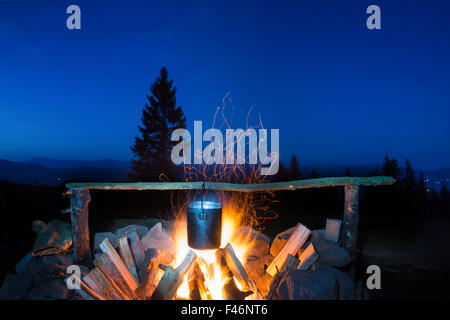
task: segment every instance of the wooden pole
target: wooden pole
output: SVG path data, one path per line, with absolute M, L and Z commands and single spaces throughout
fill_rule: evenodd
M 261 192 L 283 190 L 290 190 L 327 187 L 348 186 L 357 186 L 361 185 L 368 186 L 391 185 L 397 181 L 394 178 L 385 176 L 375 176 L 373 177 L 334 177 L 299 180 L 283 182 L 263 183 L 253 184 L 239 184 L 215 182 L 147 182 L 125 183 L 94 182 L 90 183 L 69 183 L 65 186 L 70 189 L 81 189 L 79 188 L 106 190 L 218 190 L 227 191 L 250 192 Z
M 352 259 L 356 259 L 357 245 L 357 231 L 359 218 L 358 209 L 358 204 L 359 186 L 346 186 L 345 189 L 344 217 L 343 225 L 342 242 L 343 247 L 347 249 Z
M 73 243 L 75 259 L 75 263 L 87 266 L 91 266 L 92 258 L 90 249 L 88 219 L 88 208 L 91 198 L 88 189 L 72 189 L 70 195 L 70 203 L 71 225 Z

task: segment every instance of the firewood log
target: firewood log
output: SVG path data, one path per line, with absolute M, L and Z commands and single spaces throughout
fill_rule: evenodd
M 185 274 L 186 274 L 196 258 L 195 252 L 191 250 L 189 251 L 181 264 L 175 269 L 168 267 L 167 268 L 157 287 L 153 293 L 151 297 L 152 300 L 170 300 L 174 298 L 177 290 L 178 289 Z
M 271 283 L 269 292 L 266 298 L 267 300 L 271 300 L 275 292 L 279 286 L 279 285 L 284 278 L 288 272 L 288 271 L 297 269 L 298 263 L 299 265 L 299 261 L 297 258 L 290 254 L 289 253 L 286 262 L 283 266 L 281 271 L 276 274 Z
M 111 260 L 109 256 L 105 253 L 103 253 L 93 261 L 94 265 L 99 269 L 104 277 L 112 280 L 112 281 L 120 290 L 123 294 L 127 300 L 136 300 L 139 298 L 134 293 L 133 289 L 131 289 L 127 282 L 116 268 L 115 264 Z
M 221 271 L 222 278 L 224 281 L 224 285 L 222 289 L 222 295 L 225 300 L 243 300 L 249 295 L 253 294 L 253 291 L 247 291 L 243 292 L 238 289 L 234 280 L 234 277 L 232 272 L 227 264 L 225 256 L 225 250 L 220 248 L 215 252 L 216 258 L 216 263 L 218 264 Z
M 123 237 L 118 240 L 120 256 L 125 264 L 127 268 L 134 277 L 137 283 L 139 283 L 139 279 L 134 259 L 129 246 L 128 237 Z
M 154 256 L 156 257 L 151 258 L 147 265 L 147 269 L 143 274 L 141 283 L 139 287 L 135 292 L 141 299 L 146 299 L 150 297 L 157 286 L 158 274 L 161 270 L 159 267 L 160 259 L 159 255 Z
M 253 292 L 255 300 L 262 300 L 263 298 L 261 294 L 257 288 L 255 282 L 249 276 L 244 267 L 240 261 L 237 257 L 231 244 L 229 243 L 224 247 L 225 259 L 227 264 L 237 281 L 240 283 L 241 287 Z
M 303 225 L 299 223 L 295 230 L 289 238 L 284 246 L 273 260 L 268 267 L 266 271 L 272 278 L 275 274 L 281 270 L 289 254 L 295 256 L 310 235 L 311 231 Z
M 107 238 L 99 245 L 101 250 L 106 254 L 111 262 L 114 266 L 117 271 L 124 280 L 129 288 L 133 291 L 138 288 L 138 283 L 136 280 L 127 268 L 125 264 L 122 260 L 117 252 L 108 239 Z
M 104 297 L 108 300 L 121 300 L 126 299 L 126 295 L 116 286 L 108 276 L 104 276 L 100 270 L 95 267 L 83 278 L 86 282 L 92 289 L 97 288 L 101 290 Z
M 312 243 L 311 242 L 302 254 L 301 253 L 300 259 L 300 263 L 297 269 L 300 270 L 308 270 L 311 266 L 319 257 L 318 253 L 316 252 L 314 247 Z
M 189 296 L 191 300 L 213 300 L 208 290 L 205 285 L 205 278 L 202 272 L 198 263 L 194 261 L 194 265 L 190 269 L 188 273 L 188 283 L 190 292 Z

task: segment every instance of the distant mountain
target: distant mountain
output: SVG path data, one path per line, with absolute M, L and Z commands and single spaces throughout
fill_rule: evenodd
M 84 160 L 64 160 L 44 158 L 35 158 L 30 160 L 21 162 L 27 164 L 37 164 L 48 167 L 53 168 L 70 168 L 85 167 L 102 168 L 106 168 L 127 169 L 127 170 L 131 169 L 131 161 L 125 161 L 108 159 L 96 160 L 92 161 Z
M 16 183 L 50 185 L 59 185 L 68 181 L 83 181 L 87 182 L 92 181 L 117 182 L 128 181 L 127 173 L 129 170 L 129 165 L 118 166 L 120 162 L 116 162 L 112 160 L 88 161 L 81 161 L 82 164 L 91 164 L 91 166 L 83 166 L 64 168 L 54 167 L 50 167 L 35 163 L 21 163 L 4 160 L 0 160 L 0 180 L 6 180 Z M 107 165 L 116 165 L 116 167 L 96 167 L 92 165 L 98 165 L 103 162 Z

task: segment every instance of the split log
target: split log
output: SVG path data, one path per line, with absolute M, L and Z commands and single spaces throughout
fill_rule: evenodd
M 289 253 L 283 266 L 281 271 L 276 274 L 271 283 L 269 292 L 266 298 L 267 300 L 271 300 L 274 294 L 282 281 L 290 270 L 296 270 L 299 263 L 299 260 L 294 256 L 290 254 Z
M 64 280 L 68 285 L 68 281 L 70 281 L 70 277 L 71 278 L 73 279 L 80 284 L 80 288 L 74 288 L 77 292 L 83 299 L 88 300 L 96 300 L 94 299 L 101 300 L 105 300 L 104 297 L 103 297 L 99 295 L 88 286 L 80 279 L 74 274 Z
M 295 270 L 299 266 L 300 262 L 296 257 L 290 254 L 289 254 L 287 259 L 282 268 L 281 272 L 284 272 L 288 270 Z
M 128 237 L 121 237 L 118 242 L 120 255 L 124 262 L 127 268 L 134 277 L 137 283 L 139 283 L 139 279 L 134 259 L 129 246 Z
M 189 296 L 191 300 L 213 300 L 208 290 L 205 285 L 205 278 L 202 272 L 198 263 L 194 261 L 194 265 L 190 269 L 188 273 Z
M 326 222 L 326 226 L 324 238 L 329 241 L 338 242 L 339 240 L 340 230 L 342 221 L 337 219 L 327 219 Z
M 159 267 L 160 261 L 159 253 L 155 257 L 151 258 L 144 273 L 143 274 L 141 283 L 139 287 L 135 292 L 141 299 L 145 299 L 149 298 L 157 287 L 158 273 L 162 271 Z
M 96 266 L 83 278 L 86 282 L 92 289 L 96 291 L 97 290 L 93 288 L 98 288 L 103 292 L 102 296 L 104 296 L 106 300 L 122 300 L 127 299 L 125 295 L 112 281 L 108 276 L 104 276 L 100 270 Z
M 176 292 L 180 285 L 185 274 L 186 274 L 196 258 L 196 254 L 193 250 L 189 250 L 189 251 L 181 264 L 175 269 L 168 267 L 167 268 L 157 287 L 153 293 L 151 297 L 152 300 L 170 300 L 174 298 Z
M 104 288 L 101 284 L 94 280 L 94 279 L 92 274 L 95 272 L 91 271 L 83 277 L 83 281 L 95 292 L 100 296 L 106 300 L 108 300 L 108 297 L 105 295 Z
M 94 260 L 94 264 L 101 272 L 103 276 L 107 275 L 106 276 L 111 279 L 114 284 L 118 287 L 123 294 L 127 300 L 136 300 L 139 298 L 134 294 L 134 290 L 130 288 L 127 282 L 121 274 L 117 269 L 116 266 L 107 254 L 103 252 L 98 258 Z
M 295 256 L 298 252 L 309 236 L 311 232 L 308 228 L 303 225 L 299 223 L 294 231 L 289 238 L 284 246 L 268 267 L 266 271 L 272 278 L 275 274 L 281 270 L 289 254 Z
M 222 295 L 225 300 L 243 300 L 249 295 L 253 294 L 253 291 L 248 291 L 244 292 L 239 290 L 235 284 L 234 277 L 232 272 L 227 264 L 225 256 L 225 250 L 220 248 L 215 252 L 216 258 L 216 262 L 219 266 L 220 270 L 221 270 L 222 280 L 224 280 L 224 285 L 222 289 Z
M 301 253 L 300 260 L 300 264 L 297 269 L 300 270 L 308 270 L 311 266 L 319 257 L 319 256 L 314 247 L 312 243 L 311 242 L 302 254 Z
M 107 238 L 100 244 L 100 249 L 106 254 L 118 273 L 125 282 L 127 286 L 132 290 L 130 291 L 134 291 L 139 287 L 138 283 L 134 277 L 127 268 L 117 252 Z
M 91 199 L 88 189 L 71 189 L 70 194 L 70 205 L 71 227 L 75 260 L 75 263 L 81 265 L 90 266 L 92 259 L 89 243 L 88 211 L 89 203 Z
M 244 267 L 237 257 L 231 244 L 229 243 L 225 246 L 224 250 L 226 262 L 234 276 L 241 286 L 241 287 L 254 292 L 256 300 L 261 300 L 262 296 L 257 288 L 255 283 L 249 276 Z

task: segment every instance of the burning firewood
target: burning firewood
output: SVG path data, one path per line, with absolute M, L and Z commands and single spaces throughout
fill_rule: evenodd
M 311 231 L 303 225 L 299 223 L 295 230 L 289 238 L 284 246 L 273 260 L 268 267 L 266 271 L 269 275 L 273 277 L 278 272 L 281 270 L 287 259 L 289 254 L 295 256 L 310 235 Z
M 137 283 L 138 281 L 139 283 L 139 279 L 134 259 L 130 249 L 128 241 L 128 237 L 121 237 L 118 242 L 120 255 L 124 262 L 127 268 L 134 277 Z
M 139 286 L 137 281 L 127 268 L 125 264 L 122 260 L 119 255 L 110 242 L 107 238 L 100 244 L 100 248 L 109 259 L 114 267 L 113 269 L 118 273 L 132 292 L 136 290 Z
M 301 253 L 300 260 L 300 264 L 297 269 L 300 270 L 308 270 L 311 266 L 318 258 L 319 256 L 314 247 L 312 243 L 311 242 L 302 254 Z
M 156 288 L 157 284 L 157 276 L 161 269 L 159 268 L 160 260 L 159 253 L 155 257 L 151 258 L 147 266 L 147 268 L 143 274 L 141 283 L 139 287 L 135 292 L 141 299 L 146 299 L 150 297 Z
M 254 293 L 252 291 L 248 291 L 244 292 L 239 290 L 236 285 L 233 274 L 228 265 L 226 261 L 225 253 L 225 249 L 220 248 L 216 252 L 216 262 L 219 266 L 221 271 L 222 276 L 225 281 L 222 290 L 222 295 L 225 300 L 244 300 L 244 298 Z
M 103 253 L 93 261 L 94 265 L 101 271 L 102 275 L 106 278 L 110 278 L 115 285 L 119 288 L 121 292 L 125 295 L 126 299 L 134 300 L 139 298 L 134 294 L 134 290 L 131 289 L 127 282 L 124 278 L 116 268 L 114 264 L 106 253 Z
M 151 297 L 152 300 L 169 300 L 173 299 L 175 295 L 177 290 L 181 283 L 184 276 L 188 271 L 195 259 L 196 255 L 194 251 L 190 250 L 189 251 L 181 264 L 175 269 L 168 267 L 165 272 L 157 287 L 153 293 Z
M 189 296 L 191 300 L 212 300 L 211 296 L 205 285 L 205 278 L 202 272 L 198 263 L 194 261 L 194 265 L 190 269 L 188 273 Z
M 226 262 L 234 276 L 243 288 L 252 291 L 255 295 L 255 299 L 258 300 L 264 299 L 257 288 L 254 281 L 250 278 L 244 267 L 237 257 L 231 244 L 229 243 L 225 246 L 224 250 Z

